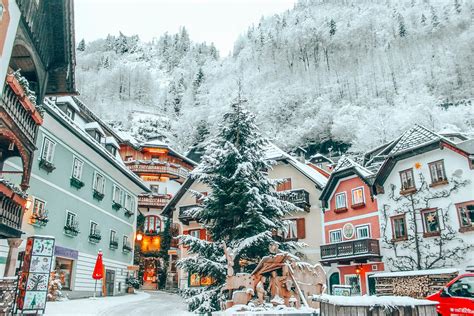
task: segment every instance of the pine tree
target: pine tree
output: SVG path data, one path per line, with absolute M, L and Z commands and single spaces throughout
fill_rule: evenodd
M 403 16 L 400 14 L 398 15 L 399 29 L 399 36 L 402 37 L 406 37 L 407 35 L 406 27 L 405 25 Z
M 461 2 L 460 4 L 459 0 L 454 0 L 454 7 L 457 14 L 460 14 L 461 12 Z
M 251 272 L 262 257 L 269 254 L 268 247 L 273 241 L 272 232 L 278 229 L 286 229 L 282 216 L 298 209 L 293 204 L 280 200 L 275 189 L 276 182 L 267 178 L 267 171 L 272 167 L 265 157 L 265 153 L 268 143 L 255 124 L 255 116 L 245 109 L 245 101 L 239 98 L 232 106 L 232 111 L 224 115 L 224 122 L 217 136 L 209 144 L 202 162 L 192 173 L 191 178 L 207 185 L 212 193 L 202 199 L 202 208 L 193 210 L 191 215 L 204 225 L 213 242 L 205 241 L 189 236 L 181 236 L 181 242 L 189 247 L 189 252 L 197 255 L 182 259 L 178 263 L 179 267 L 189 272 L 212 277 L 216 282 L 197 295 L 190 296 L 189 309 L 202 313 L 219 309 L 219 292 L 226 279 L 226 264 L 222 247 L 222 242 L 233 249 L 235 273 L 244 272 Z M 284 248 L 292 245 L 281 244 Z
M 330 27 L 330 28 L 329 32 L 330 36 L 334 36 L 336 32 L 336 22 L 332 19 L 331 19 L 329 27 Z
M 77 50 L 80 51 L 85 51 L 86 46 L 85 44 L 85 40 L 83 39 L 78 43 Z

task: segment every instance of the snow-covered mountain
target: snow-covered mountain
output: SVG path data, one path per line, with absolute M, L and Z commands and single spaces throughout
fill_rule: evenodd
M 240 90 L 257 116 L 261 129 L 280 146 L 289 149 L 301 145 L 324 150 L 330 146 L 345 149 L 350 144 L 352 151 L 365 150 L 390 140 L 416 122 L 435 130 L 446 129 L 474 132 L 474 31 L 472 23 L 474 16 L 474 2 L 465 0 L 301 0 L 292 10 L 263 19 L 236 39 L 233 55 L 221 59 L 214 45 L 192 42 L 185 28 L 175 35 L 166 34 L 148 44 L 140 41 L 137 36 L 128 37 L 122 34 L 88 43 L 79 42 L 77 58 L 77 83 L 83 100 L 106 120 L 120 121 L 124 129 L 131 129 L 130 111 L 150 112 L 160 117 L 155 125 L 182 150 L 203 138 L 197 127 L 213 130 Z

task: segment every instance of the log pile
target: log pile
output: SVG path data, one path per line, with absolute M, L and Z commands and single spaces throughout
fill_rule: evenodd
M 424 298 L 433 293 L 439 290 L 457 275 L 457 273 L 448 273 L 444 274 L 423 275 L 409 276 L 385 277 L 376 277 L 376 294 L 380 296 L 394 295 L 397 296 L 407 296 L 415 298 Z

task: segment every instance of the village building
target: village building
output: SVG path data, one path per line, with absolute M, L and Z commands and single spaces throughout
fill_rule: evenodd
M 115 295 L 125 293 L 126 288 L 125 280 L 129 273 L 128 268 L 133 265 L 133 256 L 138 194 L 148 190 L 147 186 L 132 172 L 125 166 L 118 153 L 120 138 L 76 97 L 59 97 L 44 100 L 44 123 L 39 131 L 36 145 L 39 149 L 34 159 L 27 206 L 22 227 L 27 236 L 36 235 L 49 235 L 55 238 L 53 277 L 59 276 L 64 294 L 72 298 L 92 296 L 94 289 L 94 281 L 91 274 L 93 270 L 98 251 L 102 250 L 105 269 L 104 278 L 98 286 L 103 295 Z M 20 160 L 12 160 L 5 165 L 12 170 L 21 170 Z
M 474 147 L 473 140 L 467 140 L 458 137 L 455 142 L 422 126 L 417 125 L 402 134 L 399 138 L 388 144 L 373 157 L 382 157 L 383 162 L 375 178 L 373 187 L 376 194 L 380 216 L 382 253 L 387 271 L 420 270 L 442 268 L 456 268 L 462 271 L 474 264 L 474 259 L 471 255 L 474 244 L 474 201 L 472 193 L 474 189 Z
M 323 210 L 323 243 L 321 247 L 321 263 L 328 267 L 327 272 L 329 291 L 333 293 L 333 285 L 345 285 L 350 286 L 352 295 L 375 294 L 375 280 L 369 276 L 384 269 L 384 265 L 381 260 L 379 216 L 377 202 L 372 193 L 371 187 L 375 173 L 347 157 L 342 157 L 330 176 L 327 184 L 321 194 L 321 199 Z
M 149 188 L 150 192 L 140 194 L 138 198 L 138 208 L 143 220 L 138 222 L 137 233 L 137 240 L 138 250 L 135 254 L 135 261 L 140 267 L 139 273 L 143 281 L 142 289 L 158 289 L 161 273 L 165 273 L 163 256 L 169 256 L 169 260 L 176 261 L 176 240 L 171 245 L 171 251 L 161 255 L 163 234 L 170 234 L 177 235 L 176 225 L 167 222 L 168 218 L 161 213 L 164 207 L 178 191 L 196 163 L 178 152 L 160 139 L 153 139 L 141 144 L 137 143 L 132 137 L 128 136 L 127 140 L 120 144 L 120 154 L 127 167 L 144 181 Z M 163 282 L 167 279 L 163 277 L 161 278 Z M 168 225 L 169 231 L 165 231 Z
M 27 190 L 30 185 L 31 172 L 38 166 L 33 156 L 36 149 L 39 127 L 43 122 L 41 106 L 45 96 L 75 94 L 75 61 L 73 4 L 72 0 L 58 1 L 14 1 L 0 0 L 0 7 L 0 276 L 14 276 L 17 265 L 18 249 L 24 237 L 22 223 L 27 203 Z M 17 160 L 19 168 L 13 170 L 8 167 L 8 163 Z
M 306 164 L 287 154 L 272 144 L 266 154 L 266 159 L 275 163 L 272 169 L 268 171 L 268 178 L 282 180 L 276 190 L 290 192 L 286 199 L 302 209 L 298 213 L 291 214 L 286 217 L 289 221 L 288 229 L 286 234 L 275 232 L 275 239 L 285 241 L 297 241 L 305 243 L 307 247 L 301 248 L 300 253 L 304 260 L 314 264 L 319 262 L 320 258 L 321 232 L 322 223 L 319 199 L 320 193 L 327 181 L 327 178 Z M 198 192 L 204 195 L 209 194 L 207 186 L 191 179 L 187 179 L 168 205 L 164 208 L 163 213 L 173 218 L 173 222 L 179 224 L 179 234 L 187 234 L 205 240 L 210 240 L 206 230 L 190 216 L 188 210 L 199 207 L 200 199 L 193 192 Z M 184 271 L 176 268 L 174 260 L 170 264 L 170 278 L 174 279 L 173 286 L 181 289 L 191 287 L 198 287 L 208 285 L 212 280 L 205 276 L 191 275 Z M 177 253 L 179 259 L 184 258 L 189 254 L 184 246 L 179 246 Z

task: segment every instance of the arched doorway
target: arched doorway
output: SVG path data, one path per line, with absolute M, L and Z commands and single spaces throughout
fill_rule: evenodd
M 333 292 L 333 285 L 339 285 L 340 283 L 340 276 L 339 272 L 335 272 L 331 274 L 329 278 L 329 291 L 332 296 Z

